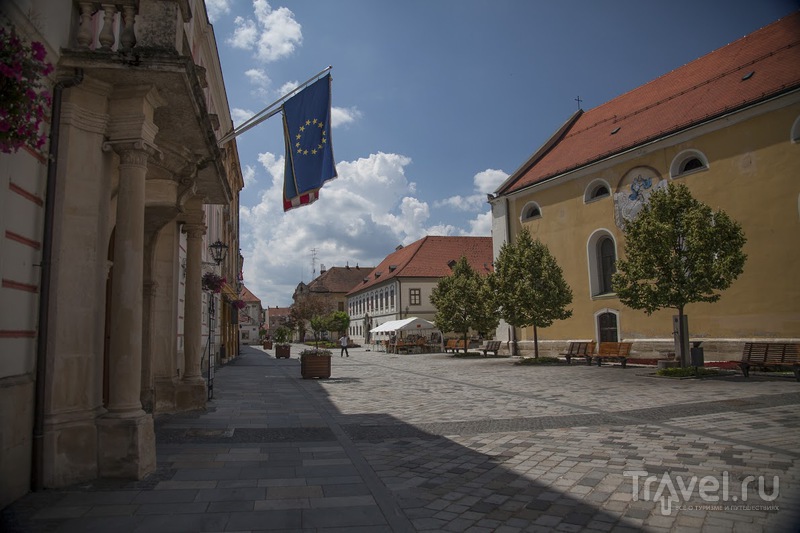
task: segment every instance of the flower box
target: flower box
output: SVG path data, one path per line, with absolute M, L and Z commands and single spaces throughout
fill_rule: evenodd
M 212 272 L 206 272 L 202 277 L 202 290 L 220 294 L 222 287 L 226 284 L 226 280 L 227 279 Z
M 330 378 L 331 374 L 331 352 L 328 350 L 306 350 L 300 355 L 301 363 L 301 375 L 303 379 L 319 378 L 324 379 Z
M 287 344 L 275 344 L 275 355 L 276 359 L 279 358 L 290 358 L 291 345 Z
M 263 341 L 263 349 L 268 350 L 272 349 L 273 347 L 273 342 L 270 340 L 267 340 Z

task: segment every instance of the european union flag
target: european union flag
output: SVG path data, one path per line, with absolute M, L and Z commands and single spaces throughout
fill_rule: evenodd
M 307 87 L 283 104 L 283 119 L 286 147 L 284 193 L 284 211 L 315 202 L 319 195 L 319 190 L 325 182 L 337 177 L 332 148 L 330 127 L 331 115 L 331 76 L 328 74 Z

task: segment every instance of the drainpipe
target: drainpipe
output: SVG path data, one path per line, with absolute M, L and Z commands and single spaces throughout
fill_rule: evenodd
M 32 440 L 32 455 L 31 485 L 34 491 L 43 490 L 43 435 L 46 387 L 45 386 L 47 355 L 47 337 L 49 326 L 49 310 L 54 206 L 56 183 L 62 96 L 63 90 L 80 84 L 84 78 L 83 69 L 75 69 L 75 77 L 60 81 L 53 87 L 51 122 L 49 142 L 42 251 L 42 255 L 40 263 L 41 271 L 35 381 L 34 422 Z

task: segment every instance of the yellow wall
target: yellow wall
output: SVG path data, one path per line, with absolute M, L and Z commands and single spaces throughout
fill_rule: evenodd
M 624 307 L 614 295 L 594 297 L 590 294 L 587 244 L 593 232 L 601 228 L 608 230 L 616 241 L 617 257 L 624 256 L 624 236 L 615 223 L 613 193 L 620 191 L 640 169 L 649 170 L 662 179 L 670 181 L 670 163 L 685 149 L 699 150 L 709 159 L 708 169 L 692 173 L 675 180 L 686 184 L 697 199 L 716 209 L 721 209 L 742 225 L 747 239 L 745 250 L 748 256 L 743 273 L 715 304 L 692 304 L 687 307 L 691 336 L 718 339 L 777 338 L 800 338 L 800 217 L 798 204 L 800 196 L 800 144 L 791 141 L 792 124 L 800 117 L 800 104 L 794 96 L 793 104 L 742 120 L 743 115 L 717 121 L 716 125 L 697 128 L 695 132 L 660 141 L 631 154 L 618 156 L 603 164 L 559 178 L 557 182 L 510 198 L 511 235 L 515 235 L 521 228 L 520 215 L 527 202 L 534 201 L 541 207 L 542 217 L 525 223 L 534 237 L 543 240 L 558 261 L 573 292 L 573 317 L 539 331 L 539 338 L 545 340 L 596 339 L 594 313 L 606 307 L 619 311 L 619 339 L 671 339 L 673 310 L 660 311 L 648 317 L 644 312 Z M 604 178 L 612 188 L 612 196 L 589 203 L 584 202 L 585 188 L 597 178 Z M 520 340 L 532 339 L 532 327 L 520 334 Z

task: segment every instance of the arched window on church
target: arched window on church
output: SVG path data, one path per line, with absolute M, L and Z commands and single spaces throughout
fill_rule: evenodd
M 612 282 L 612 276 L 616 269 L 615 266 L 616 258 L 614 242 L 610 237 L 603 237 L 598 244 L 600 276 L 600 294 L 613 293 Z

